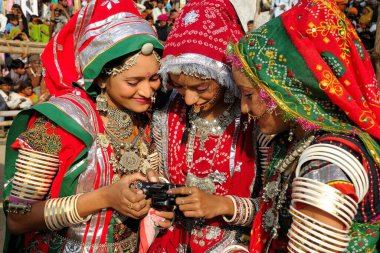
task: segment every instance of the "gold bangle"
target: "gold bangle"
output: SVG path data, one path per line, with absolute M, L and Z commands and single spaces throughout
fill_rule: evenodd
M 44 174 L 55 175 L 58 169 L 59 168 L 53 168 L 53 167 L 41 164 L 39 164 L 33 161 L 26 161 L 22 159 L 17 159 L 16 161 L 16 165 L 17 163 L 27 167 L 30 167 L 35 169 L 42 170 L 42 171 Z
M 49 166 L 55 170 L 59 167 L 59 163 L 55 163 L 48 161 L 37 158 L 30 157 L 19 153 L 17 158 L 26 161 L 30 161 L 43 165 Z
M 42 152 L 37 151 L 32 149 L 25 149 L 21 148 L 23 149 L 18 149 L 26 153 L 29 153 L 39 155 L 43 157 L 47 157 L 45 158 L 56 160 L 58 163 L 59 161 L 59 156 L 53 155 L 48 153 Z

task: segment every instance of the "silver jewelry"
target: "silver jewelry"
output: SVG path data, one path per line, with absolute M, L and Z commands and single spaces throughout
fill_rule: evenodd
M 104 113 L 106 114 L 108 110 L 107 96 L 105 94 L 105 89 L 103 88 L 102 87 L 101 92 L 96 98 L 96 108 L 100 113 Z
M 119 139 L 125 139 L 131 136 L 131 135 L 133 131 L 133 123 L 132 119 L 133 113 L 132 113 L 128 110 L 123 110 L 116 108 L 112 108 L 108 107 L 107 112 L 108 123 L 107 124 L 107 129 L 112 132 L 112 134 L 116 136 Z
M 154 55 L 157 62 L 161 64 L 161 58 L 158 54 L 158 53 L 154 51 L 154 45 L 151 43 L 146 43 L 142 46 L 141 51 L 140 51 L 126 60 L 123 65 L 119 67 L 115 67 L 111 69 L 105 69 L 102 71 L 108 75 L 116 75 L 121 73 L 124 71 L 129 69 L 137 64 L 137 60 L 140 55 L 141 54 L 147 56 L 151 55 L 152 54 Z

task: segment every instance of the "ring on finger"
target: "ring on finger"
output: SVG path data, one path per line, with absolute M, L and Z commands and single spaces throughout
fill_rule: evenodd
M 181 200 L 181 205 L 185 204 L 185 200 Z
M 191 195 L 192 193 L 192 189 L 190 188 L 189 187 L 188 195 Z
M 131 209 L 132 209 L 133 205 L 134 204 L 130 202 L 128 205 L 128 208 Z

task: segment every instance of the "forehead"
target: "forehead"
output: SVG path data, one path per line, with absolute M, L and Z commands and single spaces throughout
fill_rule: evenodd
M 178 74 L 169 73 L 171 81 L 175 82 L 176 83 L 188 86 L 195 86 L 206 83 L 212 81 L 211 79 L 203 79 L 192 76 L 186 75 L 182 73 L 178 75 Z

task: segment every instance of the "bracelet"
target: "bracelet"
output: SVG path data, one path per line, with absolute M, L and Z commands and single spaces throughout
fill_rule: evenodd
M 223 215 L 223 217 L 224 221 L 229 223 L 233 222 L 236 218 L 237 214 L 237 205 L 235 199 L 234 200 L 233 196 L 229 195 L 224 196 L 227 197 L 233 202 L 234 208 L 234 213 L 232 217 L 230 218 L 232 219 L 225 218 L 227 217 Z
M 25 214 L 31 212 L 32 205 L 27 203 L 23 203 L 21 202 L 19 203 L 11 202 L 8 198 L 4 200 L 3 204 L 5 212 L 10 213 L 17 214 L 22 213 L 20 214 Z
M 52 231 L 60 230 L 65 227 L 85 222 L 87 222 L 91 219 L 92 215 L 88 215 L 86 218 L 82 218 L 79 214 L 77 210 L 77 204 L 78 198 L 83 194 L 77 194 L 77 195 L 60 198 L 50 199 L 45 203 L 44 211 L 44 215 L 45 223 L 48 229 Z

